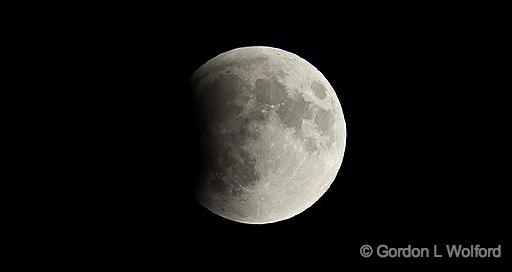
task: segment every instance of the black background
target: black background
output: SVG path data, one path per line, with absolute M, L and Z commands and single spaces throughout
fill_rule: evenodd
M 382 243 L 397 247 L 454 244 L 492 246 L 501 244 L 507 256 L 506 223 L 509 214 L 507 180 L 503 175 L 508 157 L 505 132 L 509 124 L 505 94 L 509 90 L 501 83 L 505 73 L 501 50 L 504 39 L 500 16 L 483 17 L 478 13 L 457 9 L 421 13 L 415 8 L 408 11 L 383 12 L 377 7 L 356 11 L 334 6 L 307 6 L 296 9 L 268 7 L 263 4 L 255 6 L 220 5 L 158 9 L 116 8 L 84 15 L 77 20 L 72 12 L 63 20 L 56 20 L 58 42 L 45 38 L 62 58 L 59 64 L 66 78 L 64 85 L 70 92 L 60 100 L 72 117 L 65 117 L 70 128 L 61 139 L 70 142 L 68 153 L 80 158 L 67 163 L 71 184 L 65 194 L 80 205 L 68 214 L 78 215 L 71 224 L 70 246 L 83 245 L 90 259 L 114 260 L 126 264 L 137 262 L 168 265 L 184 264 L 193 269 L 204 265 L 217 268 L 275 267 L 275 262 L 282 267 L 329 266 L 341 267 L 353 263 L 416 262 L 440 262 L 436 260 L 394 260 L 364 259 L 359 256 L 359 247 L 364 244 L 377 245 Z M 191 73 L 206 61 L 227 50 L 250 45 L 272 46 L 292 52 L 307 60 L 322 72 L 337 92 L 347 122 L 347 146 L 342 166 L 332 186 L 315 205 L 289 220 L 266 225 L 246 225 L 225 220 L 202 207 L 192 198 L 192 187 L 197 168 L 197 141 L 191 95 L 186 85 Z M 478 261 L 461 259 L 447 262 L 472 263 Z M 69 19 L 75 22 L 61 29 Z M 504 260 L 483 260 L 490 263 Z

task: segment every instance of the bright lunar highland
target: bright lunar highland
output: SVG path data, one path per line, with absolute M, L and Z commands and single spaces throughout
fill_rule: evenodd
M 234 221 L 253 224 L 263 224 L 284 220 L 299 214 L 315 203 L 328 189 L 336 177 L 342 162 L 346 141 L 346 124 L 339 99 L 327 79 L 311 64 L 294 54 L 276 48 L 256 46 L 235 49 L 218 55 L 197 69 L 193 74 L 190 81 L 196 102 L 201 138 L 202 163 L 195 195 L 198 201 L 213 213 Z

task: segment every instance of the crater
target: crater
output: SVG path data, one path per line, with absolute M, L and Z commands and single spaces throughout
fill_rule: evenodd
M 289 74 L 281 69 L 279 69 L 276 74 L 278 77 L 283 78 L 287 77 Z
M 232 188 L 231 193 L 234 197 L 241 197 L 245 194 L 244 193 L 243 189 L 238 186 L 234 186 L 236 187 Z
M 315 81 L 311 83 L 311 86 L 310 86 L 313 91 L 315 95 L 316 96 L 320 99 L 322 99 L 322 100 L 326 98 L 326 89 L 323 84 L 322 84 L 317 81 Z
M 305 139 L 304 140 L 304 146 L 306 150 L 306 151 L 311 152 L 315 152 L 318 148 L 318 146 L 316 140 L 313 138 L 307 138 Z
M 287 94 L 285 86 L 280 83 L 274 78 L 268 79 L 257 79 L 255 83 L 254 91 L 256 98 L 257 102 L 271 105 L 275 105 L 282 102 L 287 98 Z

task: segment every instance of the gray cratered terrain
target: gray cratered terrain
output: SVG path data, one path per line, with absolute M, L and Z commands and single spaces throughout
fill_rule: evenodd
M 215 214 L 241 223 L 262 224 L 288 219 L 300 213 L 315 203 L 326 191 L 334 180 L 341 165 L 345 147 L 346 129 L 342 108 L 334 90 L 322 74 L 313 66 L 303 59 L 291 53 L 275 48 L 258 46 L 239 48 L 220 54 L 203 65 L 192 75 L 191 80 L 200 121 L 203 161 L 196 193 L 199 202 Z

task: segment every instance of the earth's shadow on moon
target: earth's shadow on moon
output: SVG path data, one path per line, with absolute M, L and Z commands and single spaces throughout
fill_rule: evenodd
M 183 138 L 183 143 L 178 143 L 180 149 L 185 149 L 185 153 L 187 157 L 186 167 L 180 170 L 181 174 L 178 176 L 187 177 L 182 181 L 187 183 L 185 188 L 187 201 L 190 204 L 186 212 L 187 219 L 199 226 L 206 222 L 219 221 L 230 221 L 212 213 L 206 209 L 197 201 L 196 196 L 197 189 L 202 185 L 200 177 L 202 171 L 202 167 L 204 159 L 204 151 L 201 147 L 201 129 L 202 123 L 192 88 L 189 82 L 190 77 L 193 71 L 182 81 L 182 88 L 184 91 L 181 107 L 182 107 L 180 120 L 183 122 L 182 126 L 186 132 L 182 134 Z

